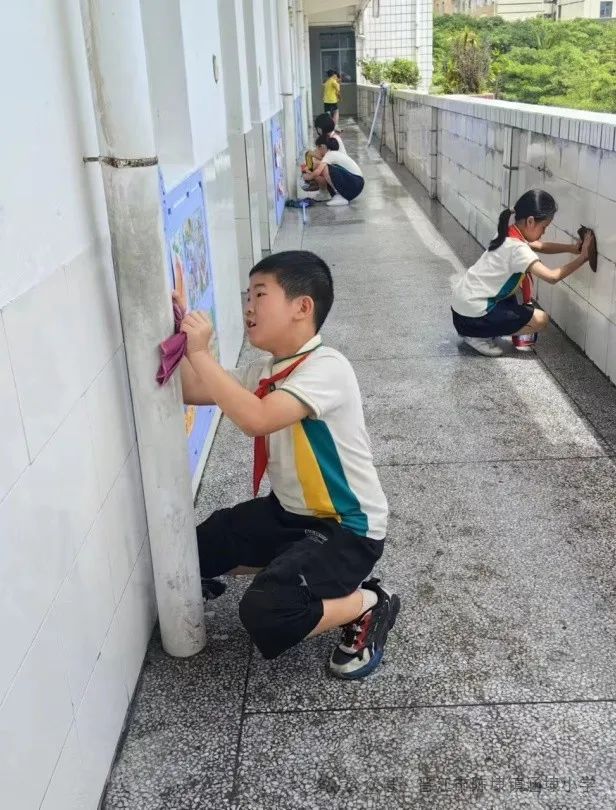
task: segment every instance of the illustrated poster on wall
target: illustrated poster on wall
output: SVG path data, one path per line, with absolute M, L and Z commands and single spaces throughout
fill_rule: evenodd
M 303 152 L 305 147 L 303 136 L 303 134 L 301 104 L 301 98 L 299 95 L 295 100 L 295 118 L 297 156 L 303 156 Z
M 282 130 L 278 118 L 271 119 L 271 136 L 273 159 L 274 191 L 275 209 L 277 224 L 281 223 L 285 205 L 284 170 L 284 152 Z
M 219 356 L 209 234 L 207 224 L 207 214 L 201 174 L 197 172 L 182 183 L 169 191 L 163 191 L 163 206 L 166 236 L 169 254 L 171 287 L 177 292 L 186 311 L 197 309 L 208 313 L 214 325 L 214 336 L 211 348 L 218 361 Z M 185 427 L 188 445 L 191 477 L 195 474 L 210 430 L 216 409 L 208 406 L 185 406 Z

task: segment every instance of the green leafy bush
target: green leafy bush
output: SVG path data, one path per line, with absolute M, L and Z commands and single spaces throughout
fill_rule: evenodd
M 368 82 L 375 84 L 380 84 L 385 80 L 386 62 L 380 62 L 375 59 L 364 59 L 359 61 L 359 65 L 362 73 Z
M 420 76 L 417 64 L 412 60 L 402 58 L 398 58 L 392 61 L 380 61 L 373 59 L 366 59 L 358 61 L 362 73 L 368 82 L 375 84 L 380 84 L 386 82 L 402 86 L 415 88 L 419 82 Z
M 385 73 L 387 81 L 393 84 L 416 88 L 420 78 L 419 68 L 414 60 L 398 58 L 387 64 Z

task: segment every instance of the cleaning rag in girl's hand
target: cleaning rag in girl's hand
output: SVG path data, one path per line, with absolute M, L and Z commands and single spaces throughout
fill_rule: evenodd
M 185 333 L 180 332 L 180 327 L 185 314 L 183 308 L 174 300 L 173 307 L 175 333 L 160 344 L 160 348 L 161 362 L 156 377 L 157 382 L 162 386 L 170 379 L 186 352 L 187 338 Z
M 595 232 L 589 227 L 581 225 L 577 232 L 581 243 L 589 232 L 592 237 L 592 241 L 590 247 L 588 261 L 593 272 L 597 272 L 597 266 L 598 258 Z

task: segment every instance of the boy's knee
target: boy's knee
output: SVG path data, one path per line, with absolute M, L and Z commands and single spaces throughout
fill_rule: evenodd
M 245 592 L 239 604 L 239 616 L 244 627 L 253 642 L 266 658 L 272 658 L 276 655 L 267 654 L 269 650 L 268 642 L 276 632 L 277 619 L 276 617 L 277 611 L 273 592 L 269 589 L 261 589 L 249 587 Z
M 256 582 L 247 589 L 239 603 L 239 614 L 243 625 L 255 645 L 266 659 L 273 659 L 306 637 L 318 622 L 322 609 L 320 600 L 310 600 L 305 588 L 286 586 L 278 583 Z

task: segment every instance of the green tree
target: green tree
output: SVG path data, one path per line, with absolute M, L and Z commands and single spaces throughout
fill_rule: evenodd
M 444 86 L 445 92 L 475 94 L 480 93 L 486 88 L 490 69 L 491 60 L 489 48 L 474 31 L 466 28 L 451 39 L 450 54 L 444 77 Z
M 462 89 L 463 84 L 455 69 L 455 60 L 460 38 L 465 31 L 471 31 L 490 53 L 490 69 L 484 86 L 506 100 L 545 104 L 616 113 L 616 22 L 599 22 L 591 20 L 556 21 L 541 19 L 506 22 L 499 18 L 474 18 L 462 15 L 447 16 L 434 19 L 434 88 L 436 92 L 477 92 Z

